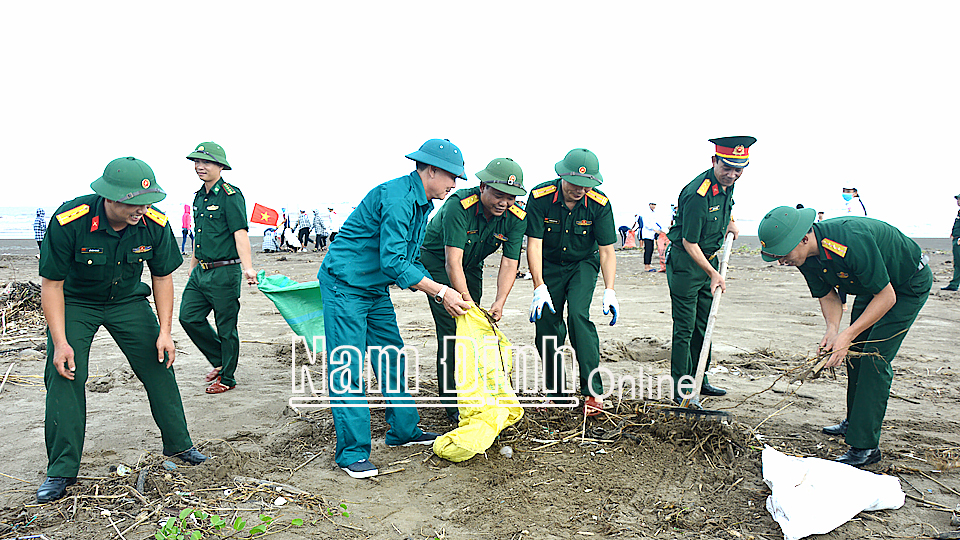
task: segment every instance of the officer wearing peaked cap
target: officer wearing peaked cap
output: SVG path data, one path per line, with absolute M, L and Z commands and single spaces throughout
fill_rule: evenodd
M 204 185 L 196 192 L 193 204 L 196 233 L 190 276 L 182 294 L 179 318 L 181 325 L 192 341 L 211 364 L 213 368 L 206 376 L 208 394 L 220 394 L 236 387 L 235 373 L 238 366 L 240 338 L 237 328 L 240 306 L 239 298 L 242 276 L 251 285 L 257 284 L 256 273 L 252 265 L 245 200 L 238 187 L 223 181 L 221 171 L 231 170 L 223 148 L 214 142 L 202 142 L 186 158 L 194 163 L 194 170 Z M 208 322 L 207 317 L 212 310 L 215 317 L 216 329 Z
M 893 375 L 892 363 L 906 334 L 928 297 L 934 277 L 918 244 L 890 224 L 868 217 L 844 217 L 815 222 L 816 210 L 781 206 L 769 212 L 760 223 L 758 232 L 763 260 L 798 267 L 814 297 L 818 298 L 827 328 L 820 344 L 821 350 L 832 353 L 825 367 L 838 366 L 850 350 L 859 354 L 846 359 L 848 382 L 846 401 L 847 418 L 838 425 L 824 428 L 824 432 L 833 435 L 844 435 L 851 448 L 836 461 L 859 467 L 880 461 L 879 439 Z M 840 330 L 842 309 L 836 286 L 856 295 L 852 310 L 850 327 Z
M 207 459 L 192 446 L 172 365 L 176 354 L 171 332 L 174 291 L 172 273 L 183 261 L 166 216 L 150 206 L 167 196 L 157 183 L 152 169 L 142 161 L 128 156 L 109 162 L 102 176 L 91 184 L 94 194 L 82 196 L 62 205 L 56 212 L 41 248 L 42 307 L 48 326 L 47 361 L 44 376 L 46 391 L 45 434 L 48 459 L 47 478 L 37 491 L 37 502 L 44 503 L 63 497 L 67 486 L 76 483 L 84 441 L 86 412 L 85 389 L 91 343 L 100 326 L 107 327 L 147 392 L 153 417 L 161 432 L 164 455 L 175 456 L 192 465 Z M 147 300 L 152 290 L 141 278 L 144 262 L 151 270 L 156 317 Z
M 362 375 L 365 352 L 370 351 L 371 363 L 384 398 L 393 406 L 386 407 L 385 418 L 390 427 L 384 439 L 388 446 L 432 445 L 438 434 L 423 432 L 418 426 L 419 416 L 405 385 L 405 363 L 400 360 L 398 351 L 404 347 L 388 287 L 392 284 L 425 292 L 452 316 L 458 316 L 471 307 L 456 290 L 432 280 L 419 260 L 427 217 L 433 209 L 432 199 L 443 199 L 456 184 L 455 178 L 464 178 L 463 157 L 456 145 L 445 139 L 431 139 L 406 157 L 416 162 L 416 170 L 407 175 L 382 183 L 371 190 L 341 226 L 336 241 L 332 242 L 318 272 L 323 304 L 324 327 L 329 376 L 329 392 L 337 438 L 335 461 L 352 478 L 366 478 L 378 474 L 378 468 L 369 461 L 371 447 L 370 414 L 365 397 Z
M 506 300 L 515 282 L 523 238 L 526 228 L 526 212 L 515 205 L 516 197 L 526 194 L 521 167 L 510 158 L 498 158 L 489 162 L 486 168 L 476 174 L 481 181 L 479 187 L 466 188 L 452 193 L 427 225 L 420 260 L 434 280 L 459 292 L 466 301 L 480 303 L 482 291 L 482 272 L 484 260 L 491 254 L 502 247 L 503 252 L 498 273 L 496 297 L 488 312 L 496 320 L 500 320 Z M 431 299 L 428 302 L 436 325 L 438 346 L 437 364 L 438 384 L 447 412 L 448 419 L 453 423 L 458 423 L 455 374 L 455 340 L 446 338 L 456 336 L 456 322 L 442 306 Z
M 727 233 L 733 232 L 735 240 L 739 231 L 731 216 L 734 185 L 749 163 L 749 149 L 756 141 L 755 137 L 738 136 L 709 139 L 715 146 L 712 167 L 699 175 L 684 187 L 679 196 L 674 224 L 667 236 L 671 243 L 667 252 L 667 279 L 671 297 L 673 324 L 671 356 L 671 375 L 674 380 L 675 400 L 680 401 L 678 386 L 686 376 L 692 381 L 697 369 L 697 362 L 702 346 L 714 290 L 719 287 L 725 292 L 725 283 L 718 270 L 717 253 Z M 726 391 L 710 384 L 705 374 L 700 394 L 711 396 L 722 396 Z
M 599 337 L 589 313 L 598 274 L 602 271 L 605 290 L 602 300 L 604 314 L 612 314 L 611 325 L 615 324 L 620 311 L 614 290 L 616 270 L 615 246 L 618 239 L 611 205 L 605 195 L 595 188 L 603 182 L 597 156 L 588 149 L 578 148 L 570 151 L 554 168 L 559 178 L 533 187 L 527 206 L 528 263 L 535 289 L 529 320 L 536 323 L 536 346 L 545 363 L 546 391 L 552 397 L 563 397 L 563 366 L 555 351 L 566 340 L 567 328 L 562 319 L 564 304 L 568 304 L 570 339 L 579 367 L 580 393 L 585 396 L 585 414 L 593 416 L 601 413 L 603 388 L 599 372 Z

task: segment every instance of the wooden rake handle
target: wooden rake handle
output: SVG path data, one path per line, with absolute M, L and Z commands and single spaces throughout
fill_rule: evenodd
M 682 406 L 686 407 L 691 400 L 695 398 L 699 398 L 706 365 L 710 349 L 713 330 L 717 317 L 718 310 L 723 290 L 718 287 L 713 293 L 713 298 L 706 327 L 702 346 L 699 357 L 695 379 L 695 387 L 690 399 L 683 399 Z M 726 275 L 727 265 L 732 250 L 733 238 L 733 233 L 729 232 L 726 236 L 723 247 L 722 257 L 719 268 L 720 275 L 725 279 Z

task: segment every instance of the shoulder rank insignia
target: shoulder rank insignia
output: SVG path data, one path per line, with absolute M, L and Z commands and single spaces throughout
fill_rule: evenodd
M 536 189 L 531 192 L 534 198 L 540 198 L 546 195 L 553 193 L 557 190 L 557 185 L 549 185 L 541 188 Z
M 698 189 L 697 188 L 697 193 L 701 196 L 705 196 L 711 184 L 711 182 L 709 179 L 705 179 Z
M 87 214 L 90 210 L 90 206 L 87 204 L 82 204 L 74 208 L 61 213 L 57 214 L 56 218 L 61 226 L 65 225 Z
M 838 243 L 830 239 L 824 238 L 821 243 L 824 248 L 840 256 L 841 258 L 844 257 L 847 251 L 847 246 Z
M 237 190 L 231 185 L 225 182 L 222 184 L 225 192 L 228 196 L 237 193 Z
M 608 198 L 592 189 L 586 192 L 586 196 L 593 200 L 602 206 L 605 206 L 608 202 Z
M 479 196 L 476 194 L 474 194 L 462 200 L 461 199 L 460 203 L 463 209 L 468 209 L 479 201 Z
M 509 211 L 522 221 L 526 216 L 526 212 L 522 209 L 515 205 L 511 205 L 508 209 Z
M 166 225 L 168 220 L 167 216 L 151 207 L 146 211 L 145 216 L 155 222 L 162 227 Z

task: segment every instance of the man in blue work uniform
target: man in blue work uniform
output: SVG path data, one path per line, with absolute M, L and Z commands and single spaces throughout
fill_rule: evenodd
M 128 156 L 111 161 L 91 187 L 95 193 L 64 203 L 56 212 L 41 248 L 42 308 L 48 325 L 47 360 L 44 376 L 46 391 L 45 433 L 48 458 L 47 478 L 37 491 L 37 502 L 46 503 L 63 497 L 67 486 L 76 483 L 83 446 L 86 416 L 85 385 L 92 339 L 102 325 L 107 328 L 146 390 L 154 420 L 160 429 L 164 455 L 177 457 L 192 465 L 200 464 L 207 458 L 194 448 L 188 432 L 179 391 L 172 366 L 176 351 L 171 335 L 174 290 L 172 272 L 184 262 L 166 216 L 150 207 L 167 196 L 157 183 L 152 169 L 142 161 Z M 147 298 L 152 290 L 140 279 L 145 262 L 150 267 L 157 317 L 152 314 Z
M 370 191 L 341 227 L 336 242 L 332 242 L 318 273 L 322 296 L 331 403 L 337 438 L 335 461 L 352 478 L 365 478 L 377 475 L 379 469 L 369 461 L 371 446 L 370 417 L 361 377 L 365 353 L 371 351 L 371 363 L 382 393 L 389 404 L 385 414 L 390 429 L 385 436 L 388 446 L 432 445 L 438 434 L 424 432 L 417 426 L 420 417 L 406 389 L 405 368 L 398 353 L 403 346 L 388 288 L 393 283 L 403 289 L 422 290 L 443 306 L 451 316 L 458 316 L 471 307 L 456 290 L 433 281 L 418 260 L 428 216 L 433 208 L 432 199 L 443 199 L 456 184 L 456 178 L 465 178 L 462 155 L 457 147 L 446 139 L 431 139 L 406 157 L 416 162 L 416 170 L 408 175 L 385 182 Z
M 767 213 L 757 229 L 764 261 L 777 261 L 782 265 L 797 266 L 804 278 L 812 295 L 818 298 L 826 324 L 826 331 L 820 343 L 820 349 L 832 353 L 824 367 L 836 367 L 846 359 L 848 378 L 846 401 L 847 418 L 837 425 L 824 428 L 824 433 L 844 437 L 850 449 L 836 460 L 859 468 L 880 461 L 879 439 L 893 376 L 892 363 L 906 334 L 929 296 L 933 278 L 925 256 L 917 243 L 888 223 L 865 217 L 841 217 L 814 223 L 816 210 L 781 206 Z M 841 330 L 842 307 L 836 289 L 838 285 L 856 296 L 852 309 L 850 326 Z M 848 350 L 857 354 L 847 357 Z

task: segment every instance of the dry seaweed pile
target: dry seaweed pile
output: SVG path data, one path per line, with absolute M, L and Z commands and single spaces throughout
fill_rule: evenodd
M 240 470 L 244 457 L 221 444 L 212 445 L 225 450 L 225 454 L 213 462 L 198 467 L 176 466 L 166 457 L 150 454 L 144 455 L 136 465 L 111 466 L 108 477 L 80 477 L 77 485 L 68 489 L 66 498 L 44 505 L 27 504 L 0 516 L 0 540 L 44 531 L 47 535 L 73 523 L 85 524 L 84 536 L 142 538 L 146 534 L 152 535 L 168 518 L 180 519 L 185 509 L 198 510 L 209 517 L 204 520 L 189 517 L 186 526 L 190 531 L 200 531 L 205 537 L 227 535 L 238 518 L 247 522 L 247 529 L 261 523 L 261 515 L 270 518 L 269 535 L 293 526 L 291 521 L 298 518 L 307 523 L 325 519 L 338 527 L 354 528 L 336 520 L 341 514 L 338 504 L 288 484 L 253 477 L 230 474 Z M 211 520 L 211 516 L 218 516 L 228 525 L 227 530 L 217 531 Z
M 14 281 L 6 285 L 0 293 L 0 327 L 0 336 L 0 352 L 9 352 L 9 350 L 20 350 L 33 347 L 43 342 L 42 337 L 46 327 L 41 306 L 40 286 L 31 282 L 18 282 Z M 29 342 L 30 346 L 17 346 Z

